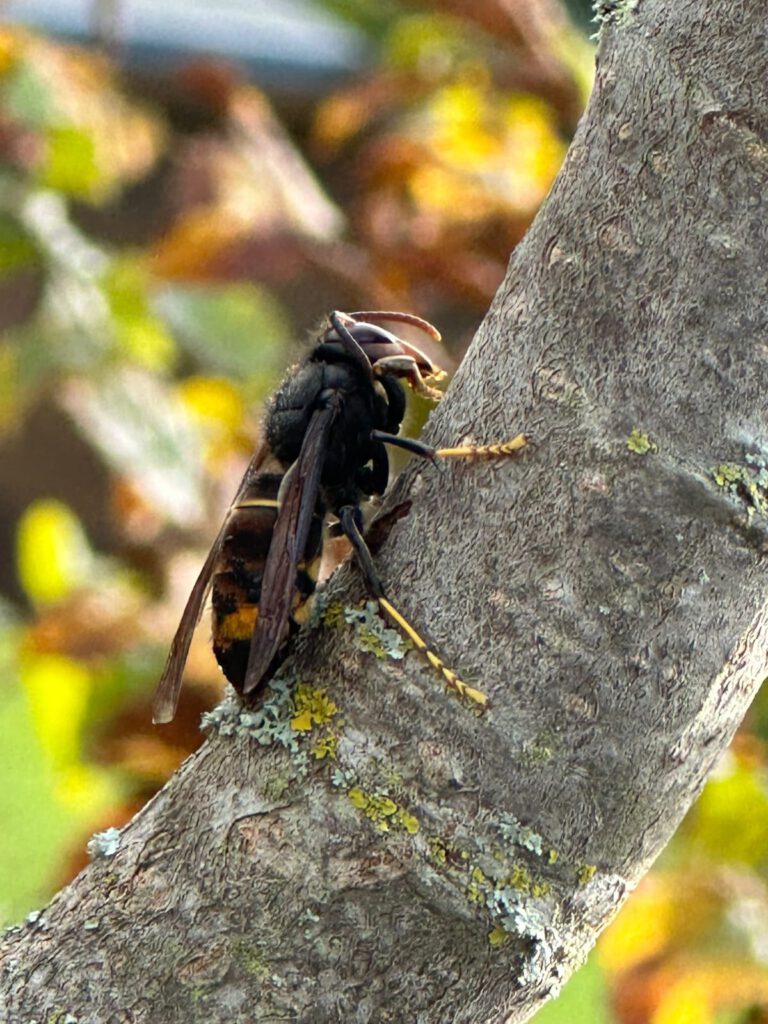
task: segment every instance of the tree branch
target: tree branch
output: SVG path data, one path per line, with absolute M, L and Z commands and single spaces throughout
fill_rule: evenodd
M 528 430 L 536 443 L 520 461 L 409 468 L 395 490 L 415 503 L 378 555 L 398 607 L 429 630 L 447 661 L 486 690 L 494 707 L 479 718 L 448 695 L 419 659 L 373 661 L 370 630 L 339 623 L 338 609 L 361 598 L 360 580 L 348 566 L 329 586 L 327 622 L 301 640 L 286 683 L 270 701 L 274 719 L 218 710 L 213 737 L 124 831 L 116 855 L 98 860 L 29 924 L 3 940 L 0 1018 L 11 1021 L 144 1022 L 347 1021 L 492 1022 L 524 1020 L 559 987 L 670 836 L 736 727 L 765 670 L 768 641 L 763 562 L 768 534 L 765 395 L 768 391 L 765 279 L 768 107 L 763 0 L 645 0 L 623 4 L 603 35 L 594 95 L 552 194 L 511 264 L 509 275 L 428 432 L 430 441 L 492 440 Z M 296 731 L 297 702 L 309 731 Z

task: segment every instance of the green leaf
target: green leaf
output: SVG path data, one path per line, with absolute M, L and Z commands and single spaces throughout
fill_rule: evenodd
M 27 61 L 21 60 L 11 69 L 3 81 L 2 95 L 3 107 L 10 117 L 30 127 L 45 127 L 53 123 L 57 115 L 55 99 L 49 84 Z
M 40 250 L 35 240 L 12 214 L 5 211 L 0 211 L 0 275 L 6 275 L 24 267 L 40 265 L 42 261 Z
M 4 621 L 0 607 L 0 674 L 5 682 L 0 708 L 0 828 L 0 924 L 9 924 L 48 899 L 61 878 L 62 863 L 74 840 L 115 801 L 118 791 L 114 778 L 102 769 L 83 764 L 80 731 L 89 673 L 74 660 L 54 655 L 25 655 L 20 666 L 17 652 L 22 635 L 17 628 Z
M 51 129 L 47 135 L 48 148 L 45 160 L 39 173 L 39 180 L 43 186 L 66 193 L 83 197 L 88 197 L 95 191 L 101 180 L 101 176 L 96 160 L 96 148 L 94 139 L 87 132 L 73 126 L 58 126 Z
M 727 755 L 724 763 L 708 782 L 686 824 L 692 829 L 694 843 L 703 848 L 710 857 L 720 863 L 731 861 L 753 865 L 764 863 L 768 852 L 768 794 L 762 776 L 762 770 L 740 761 L 732 755 Z
M 118 346 L 132 361 L 150 370 L 159 371 L 167 369 L 171 364 L 175 355 L 174 341 L 162 322 L 151 310 L 149 294 L 151 283 L 149 275 L 144 267 L 137 259 L 121 258 L 111 264 L 103 282 L 104 294 L 109 304 Z
M 75 831 L 68 810 L 56 801 L 54 794 L 54 772 L 36 733 L 26 698 L 18 684 L 4 687 L 4 696 L 0 706 L 0 818 L 4 825 L 0 833 L 0 922 L 7 924 L 17 920 L 45 897 L 64 843 Z
M 285 363 L 285 345 L 291 334 L 291 324 L 278 303 L 267 291 L 251 284 L 238 283 L 222 285 L 168 286 L 157 299 L 156 308 L 173 330 L 180 344 L 207 369 L 241 379 L 245 377 L 262 381 L 265 393 L 270 389 Z

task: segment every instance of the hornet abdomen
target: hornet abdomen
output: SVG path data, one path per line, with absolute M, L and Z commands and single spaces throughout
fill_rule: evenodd
M 212 580 L 212 633 L 214 654 L 226 678 L 240 692 L 243 687 L 251 640 L 259 613 L 264 569 L 278 512 L 278 496 L 283 474 L 263 473 L 255 478 L 232 511 Z M 309 600 L 314 592 L 322 545 L 322 510 L 318 504 L 313 519 L 303 557 L 297 565 L 295 597 L 289 624 L 289 631 L 293 633 L 304 620 L 309 608 Z

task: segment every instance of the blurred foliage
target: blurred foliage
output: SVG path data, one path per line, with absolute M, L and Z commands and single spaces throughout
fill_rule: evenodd
M 367 32 L 375 59 L 362 77 L 337 94 L 310 98 L 285 124 L 262 93 L 221 62 L 189 60 L 163 75 L 130 73 L 98 50 L 65 45 L 18 28 L 0 27 L 0 543 L 1 650 L 7 669 L 0 718 L 4 739 L 6 827 L 0 850 L 0 916 L 11 921 L 81 867 L 88 833 L 126 820 L 200 740 L 196 720 L 221 690 L 220 676 L 201 628 L 189 658 L 185 696 L 177 722 L 162 731 L 150 725 L 149 701 L 186 596 L 257 437 L 261 405 L 313 326 L 329 308 L 409 307 L 440 322 L 452 315 L 457 356 L 502 278 L 506 260 L 552 182 L 587 90 L 589 50 L 582 38 L 557 17 L 558 53 L 541 76 L 541 54 L 514 29 L 512 47 L 480 20 L 460 18 L 443 4 L 408 6 L 355 0 L 327 4 Z M 540 86 L 519 87 L 535 65 Z
M 768 688 L 763 687 L 733 743 L 654 869 L 645 877 L 609 929 L 601 937 L 587 965 L 565 988 L 562 997 L 535 1017 L 537 1024 L 577 1024 L 582 1020 L 603 1020 L 610 1024 L 766 1024 L 768 1020 L 768 743 Z
M 200 740 L 196 721 L 222 687 L 203 627 L 192 645 L 179 717 L 163 730 L 150 726 L 149 700 L 187 595 L 258 434 L 261 403 L 328 308 L 409 308 L 453 329 L 441 364 L 457 360 L 502 278 L 507 260 L 552 183 L 588 90 L 592 59 L 588 41 L 571 27 L 556 0 L 389 2 L 326 0 L 326 5 L 367 32 L 374 55 L 364 75 L 334 94 L 307 98 L 303 108 L 279 116 L 264 95 L 219 62 L 190 62 L 164 75 L 129 74 L 102 54 L 0 27 L 0 554 L 0 658 L 5 692 L 0 703 L 0 802 L 5 827 L 0 842 L 0 916 L 10 922 L 38 904 L 82 866 L 89 833 L 127 820 Z M 768 700 L 760 698 L 734 745 L 654 872 L 644 881 L 560 999 L 540 1012 L 540 1024 L 757 1024 L 768 1021 L 768 799 L 765 750 Z

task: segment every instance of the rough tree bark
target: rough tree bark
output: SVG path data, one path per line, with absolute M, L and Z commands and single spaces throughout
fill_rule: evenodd
M 524 428 L 536 442 L 520 461 L 451 466 L 442 473 L 412 464 L 397 488 L 415 500 L 410 516 L 396 526 L 378 557 L 398 602 L 417 622 L 428 622 L 439 651 L 489 693 L 494 707 L 480 718 L 446 694 L 417 656 L 378 662 L 362 650 L 371 633 L 336 622 L 334 615 L 301 642 L 288 674 L 301 679 L 297 711 L 278 688 L 272 720 L 216 715 L 220 728 L 123 833 L 116 854 L 98 859 L 37 918 L 3 940 L 0 1015 L 3 1021 L 152 1022 L 492 1022 L 524 1020 L 561 984 L 673 832 L 738 723 L 766 669 L 765 553 L 767 540 L 768 358 L 765 197 L 768 183 L 768 73 L 764 0 L 643 0 L 613 4 L 600 50 L 594 95 L 551 196 L 512 261 L 507 278 L 429 431 L 430 439 L 503 438 Z M 347 568 L 333 579 L 330 600 L 348 605 L 361 598 L 359 578 Z

